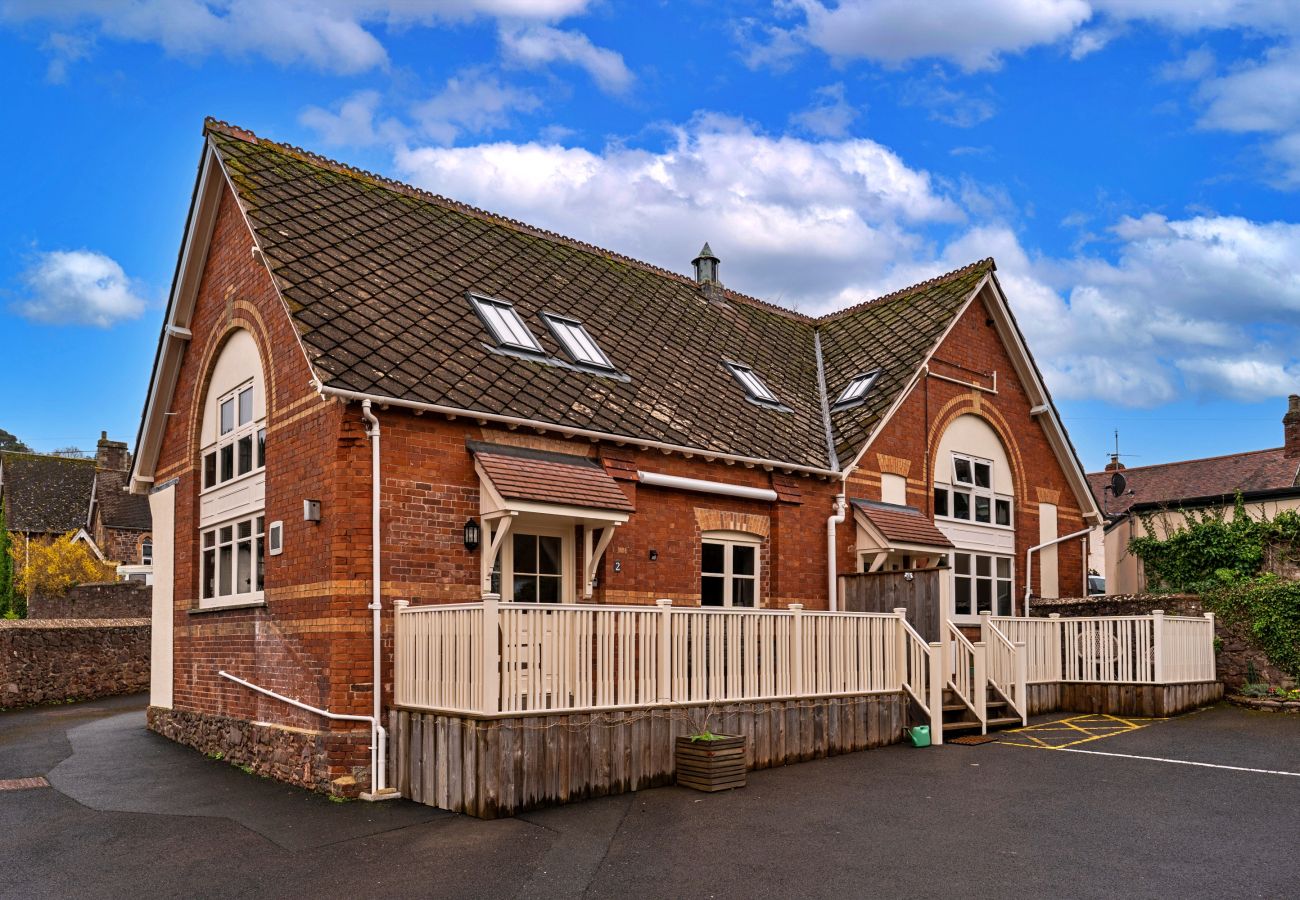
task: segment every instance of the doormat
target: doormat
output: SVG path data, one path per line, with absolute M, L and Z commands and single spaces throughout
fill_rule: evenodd
M 0 791 L 5 791 L 20 790 L 46 787 L 50 786 L 47 780 L 41 776 L 34 777 L 0 780 Z
M 971 745 L 979 745 L 998 741 L 1000 739 L 995 735 L 967 735 L 945 741 L 950 744 Z

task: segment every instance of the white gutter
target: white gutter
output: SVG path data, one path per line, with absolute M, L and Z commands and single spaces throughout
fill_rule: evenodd
M 1026 587 L 1024 597 L 1024 616 L 1029 617 L 1029 603 L 1031 595 L 1032 571 L 1032 553 L 1059 544 L 1071 539 L 1086 536 L 1092 531 L 1090 527 L 1031 547 L 1026 550 Z M 1086 596 L 1087 583 L 1085 577 L 1084 588 Z
M 371 751 L 372 759 L 371 780 L 372 796 L 362 795 L 365 799 L 380 799 L 376 795 L 387 790 L 383 785 L 382 770 L 378 770 L 372 765 L 377 755 L 382 760 L 386 754 L 386 731 L 375 717 L 363 715 L 331 713 L 327 710 L 311 706 L 265 688 L 233 675 L 223 670 L 219 670 L 218 675 L 249 689 L 298 708 L 334 721 L 351 721 L 364 722 L 370 724 L 372 742 Z M 389 791 L 390 796 L 396 796 L 396 791 Z M 377 770 L 380 774 L 377 780 Z
M 650 486 L 715 494 L 740 498 L 773 502 L 778 500 L 776 490 L 752 487 L 645 471 L 638 471 L 638 476 L 641 483 Z
M 754 458 L 710 450 L 584 429 L 552 423 L 468 409 L 445 406 L 364 393 L 326 386 L 316 381 L 314 385 L 319 394 L 336 396 L 349 401 L 371 401 L 382 406 L 392 406 L 456 417 L 480 420 L 517 427 L 522 427 L 597 440 L 675 452 L 686 455 L 697 456 L 825 477 L 838 477 L 839 473 L 832 470 L 796 464 L 785 461 Z
M 839 493 L 834 502 L 834 513 L 827 520 L 828 576 L 828 610 L 837 612 L 838 604 L 837 563 L 837 551 L 836 532 L 837 526 L 845 521 L 847 506 L 845 493 Z
M 367 423 L 366 433 L 371 442 L 372 520 L 372 600 L 368 608 L 372 611 L 372 672 L 373 724 L 378 729 L 381 718 L 382 687 L 381 650 L 381 577 L 380 504 L 381 485 L 380 476 L 380 426 L 371 409 L 371 401 L 363 400 L 362 413 Z M 362 799 L 384 799 L 381 794 L 397 795 L 386 787 L 386 757 L 382 750 L 377 753 L 374 744 L 380 742 L 372 742 L 371 779 L 371 795 Z

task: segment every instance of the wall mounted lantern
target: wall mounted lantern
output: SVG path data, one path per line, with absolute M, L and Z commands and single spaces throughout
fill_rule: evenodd
M 465 548 L 470 552 L 474 552 L 480 545 L 481 533 L 480 525 L 472 518 L 468 518 L 463 529 L 463 540 Z

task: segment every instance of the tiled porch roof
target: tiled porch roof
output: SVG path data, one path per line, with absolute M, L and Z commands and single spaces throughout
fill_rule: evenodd
M 916 507 L 889 504 L 855 498 L 851 503 L 855 510 L 859 512 L 892 544 L 909 544 L 929 547 L 950 548 L 955 545 L 927 518 Z
M 633 513 L 634 508 L 615 480 L 596 462 L 588 458 L 470 441 L 469 447 L 482 471 L 497 492 L 506 500 L 517 500 Z

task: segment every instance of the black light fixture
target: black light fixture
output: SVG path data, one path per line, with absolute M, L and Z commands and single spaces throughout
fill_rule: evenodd
M 480 524 L 472 518 L 468 518 L 463 528 L 463 540 L 465 548 L 470 552 L 474 552 L 480 544 L 481 532 Z
M 658 561 L 658 553 L 657 549 L 649 549 L 649 557 L 650 561 Z

